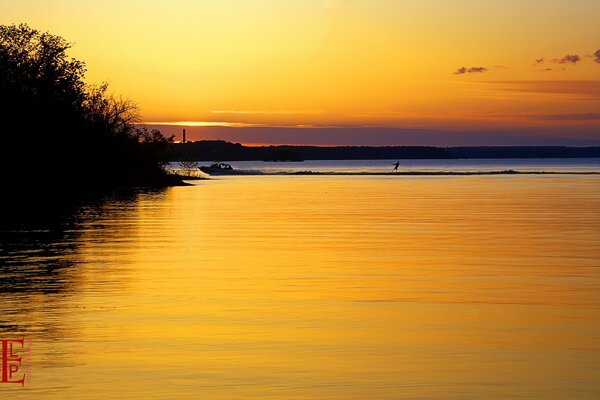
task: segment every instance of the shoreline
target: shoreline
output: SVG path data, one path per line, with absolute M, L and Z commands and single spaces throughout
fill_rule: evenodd
M 491 171 L 416 171 L 394 172 L 358 172 L 308 171 L 277 172 L 245 171 L 241 170 L 225 174 L 208 175 L 208 177 L 196 177 L 184 178 L 184 180 L 201 180 L 227 176 L 483 176 L 490 175 L 494 176 L 499 175 L 600 175 L 600 171 L 517 171 L 513 170 Z

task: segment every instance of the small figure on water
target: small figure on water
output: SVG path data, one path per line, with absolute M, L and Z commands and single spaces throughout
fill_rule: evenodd
M 399 167 L 400 162 L 398 160 L 394 165 L 393 163 L 394 167 L 394 168 L 392 172 L 397 172 Z

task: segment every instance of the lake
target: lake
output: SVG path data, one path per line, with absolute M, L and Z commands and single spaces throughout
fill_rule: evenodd
M 600 176 L 573 175 L 531 176 L 256 176 L 222 177 L 164 190 L 130 190 L 72 208 L 69 213 L 2 224 L 0 263 L 0 339 L 24 337 L 31 341 L 31 363 L 24 387 L 0 382 L 0 397 L 15 399 L 111 398 L 246 399 L 600 399 Z M 505 169 L 497 163 L 489 168 Z
M 512 170 L 522 172 L 539 172 L 543 171 L 560 172 L 600 172 L 600 158 L 568 158 L 536 159 L 519 158 L 515 159 L 410 159 L 400 160 L 399 173 L 406 173 L 414 172 L 421 173 L 450 172 L 483 172 Z M 251 161 L 229 161 L 234 170 L 249 174 L 286 174 L 302 172 L 313 172 L 331 174 L 375 174 L 392 172 L 393 164 L 398 160 L 309 160 L 302 162 L 273 162 Z M 179 169 L 179 164 L 175 162 L 170 164 L 171 169 Z M 198 161 L 199 165 L 210 165 L 211 161 Z

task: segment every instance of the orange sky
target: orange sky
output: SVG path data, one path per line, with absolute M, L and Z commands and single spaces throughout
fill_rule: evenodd
M 58 34 L 75 43 L 71 55 L 88 63 L 88 82 L 110 81 L 112 90 L 138 102 L 144 121 L 161 126 L 166 133 L 179 133 L 185 124 L 192 139 L 221 138 L 248 143 L 377 144 L 600 144 L 600 54 L 594 55 L 600 48 L 600 2 L 588 0 L 505 1 L 443 0 L 404 1 L 400 0 L 232 0 L 210 1 L 188 0 L 107 0 L 102 2 L 86 0 L 22 0 L 0 5 L 0 24 L 25 22 L 36 28 Z

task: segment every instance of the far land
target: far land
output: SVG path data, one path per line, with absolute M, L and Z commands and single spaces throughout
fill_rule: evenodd
M 310 160 L 364 160 L 387 159 L 391 160 L 412 159 L 490 159 L 523 158 L 600 158 L 600 146 L 590 147 L 538 146 L 505 146 L 459 147 L 407 146 L 335 146 L 329 147 L 315 146 L 276 145 L 255 147 L 219 140 L 203 140 L 201 141 L 171 144 L 170 161 L 187 161 L 191 160 L 216 161 L 261 161 L 284 162 Z

